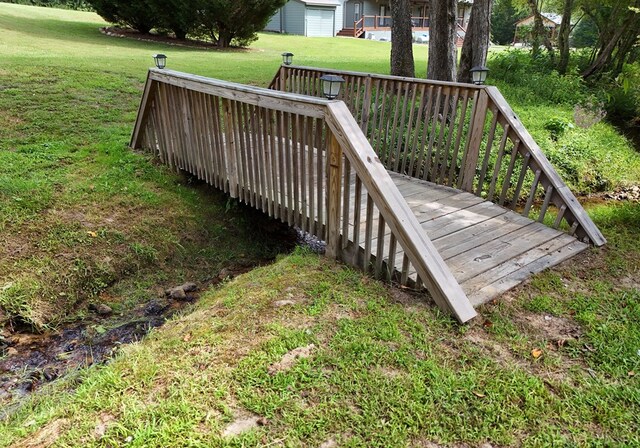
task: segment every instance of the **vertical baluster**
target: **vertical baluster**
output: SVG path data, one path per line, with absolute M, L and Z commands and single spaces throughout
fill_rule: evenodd
M 382 277 L 382 271 L 384 259 L 384 255 L 385 231 L 386 224 L 382 213 L 379 213 L 378 220 L 377 245 L 376 252 L 375 277 L 379 279 Z
M 415 177 L 419 177 L 419 173 L 413 170 L 419 171 L 419 166 L 416 164 L 418 155 L 417 153 L 418 143 L 418 136 L 420 133 L 423 112 L 424 110 L 425 91 L 426 85 L 423 83 L 421 83 L 419 88 L 420 92 L 420 97 L 415 123 L 412 141 L 411 145 L 411 149 L 409 169 L 407 174 Z M 403 169 L 404 172 L 404 166 Z
M 483 160 L 480 173 L 478 184 L 476 190 L 476 195 L 480 196 L 484 188 L 484 184 L 490 158 L 491 154 L 496 131 L 497 125 L 498 114 L 496 109 L 492 109 L 493 118 L 491 124 L 488 137 Z
M 437 132 L 437 124 L 439 112 L 441 106 L 442 86 L 437 86 L 436 100 L 431 111 L 429 134 L 429 141 L 426 154 L 423 178 L 425 180 L 429 180 L 429 174 L 434 164 L 432 157 L 434 146 L 435 136 Z
M 554 193 L 554 187 L 551 185 L 549 185 L 546 190 L 545 196 L 542 207 L 541 207 L 538 219 L 538 222 L 542 223 L 543 222 L 551 200 Z
M 457 164 L 457 160 L 450 154 L 458 108 L 458 103 L 460 90 L 457 86 L 454 91 L 453 99 L 450 100 L 451 105 L 451 109 L 447 118 L 448 122 L 448 135 L 443 151 L 443 161 L 441 168 L 439 179 L 439 185 L 445 185 L 445 176 L 447 172 L 447 168 Z
M 345 157 L 342 162 L 344 166 L 344 172 L 342 185 L 343 191 L 343 199 L 342 222 L 342 249 L 346 248 L 348 244 L 350 207 L 351 183 L 351 179 L 352 169 L 349 160 Z
M 423 171 L 423 176 L 426 176 L 427 172 L 427 168 L 428 162 L 424 161 L 426 153 L 426 146 L 425 142 L 427 138 L 428 134 L 429 117 L 431 112 L 434 94 L 433 93 L 434 89 L 433 85 L 429 86 L 428 99 L 427 104 L 423 111 L 425 114 L 425 119 L 422 123 L 422 128 L 421 137 L 418 144 L 419 151 L 419 155 L 417 164 L 415 177 L 420 179 L 420 172 Z
M 326 240 L 325 234 L 326 228 L 324 220 L 324 204 L 325 188 L 324 183 L 325 177 L 323 167 L 325 166 L 326 150 L 326 145 L 323 136 L 326 133 L 330 132 L 323 121 L 318 120 L 317 139 L 318 144 L 317 153 L 317 165 L 316 169 L 317 189 L 317 225 L 318 223 L 317 236 L 322 240 Z
M 379 119 L 374 128 L 373 132 L 377 132 L 376 145 L 374 149 L 376 153 L 380 158 L 381 152 L 381 147 L 383 143 L 382 141 L 385 136 L 383 129 L 383 123 L 385 123 L 386 108 L 386 103 L 388 99 L 388 81 L 384 79 L 381 86 L 380 91 L 381 91 L 380 96 L 379 115 Z
M 354 209 L 353 228 L 353 232 L 352 236 L 353 244 L 355 249 L 355 253 L 353 261 L 354 266 L 358 266 L 358 258 L 359 252 L 361 220 L 362 198 L 362 183 L 360 178 L 356 172 L 355 177 Z
M 374 204 L 372 198 L 367 191 L 366 219 L 365 220 L 365 247 L 363 263 L 363 270 L 367 273 L 371 272 L 372 243 L 373 235 L 373 214 Z
M 388 277 L 386 278 L 389 282 L 393 280 L 393 276 L 395 269 L 395 262 L 397 245 L 397 241 L 394 233 L 391 233 L 388 251 L 387 273 L 386 273 Z
M 524 157 L 519 177 L 518 182 L 516 187 L 511 205 L 511 209 L 515 210 L 520 197 L 520 193 L 528 170 L 529 164 L 531 157 L 531 155 L 528 151 Z
M 561 223 L 565 213 L 567 209 L 567 206 L 563 204 L 560 208 L 557 215 L 554 223 L 552 227 L 557 230 Z
M 411 158 L 411 155 L 415 149 L 412 145 L 413 140 L 411 134 L 415 135 L 414 126 L 414 115 L 416 107 L 416 99 L 419 88 L 424 86 L 424 84 L 414 84 L 411 89 L 411 99 L 409 102 L 409 106 L 410 110 L 406 129 L 403 128 L 406 139 L 403 146 L 404 150 L 403 151 L 402 162 L 401 167 L 395 169 L 400 171 L 402 174 L 409 174 L 405 171 L 407 163 L 407 160 Z
M 392 91 L 396 102 L 392 101 L 390 105 L 393 107 L 393 120 L 387 121 L 384 150 L 379 156 L 381 160 L 387 169 L 391 169 L 392 165 L 392 161 L 394 142 L 398 121 L 398 115 L 400 111 L 400 103 L 402 99 L 401 90 L 402 86 L 402 82 L 393 82 L 393 87 Z M 391 116 L 391 112 L 390 110 L 389 116 Z
M 401 275 L 400 281 L 401 285 L 406 286 L 407 286 L 409 278 L 410 262 L 410 261 L 406 253 L 403 252 L 403 261 Z
M 318 232 L 316 224 L 316 217 L 317 217 L 315 205 L 315 196 L 316 198 L 315 190 L 317 186 L 317 179 L 318 175 L 315 168 L 316 164 L 315 159 L 318 153 L 319 143 L 317 137 L 317 130 L 319 126 L 319 120 L 313 117 L 312 122 L 312 126 L 310 130 L 311 139 L 309 149 L 308 166 L 309 180 L 308 184 L 309 188 L 308 198 L 309 204 L 309 232 L 315 236 L 318 237 Z
M 292 149 L 293 151 L 292 156 L 293 194 L 293 218 L 292 225 L 299 227 L 301 227 L 300 183 L 301 166 L 300 168 L 300 156 L 303 151 L 304 153 L 304 146 L 302 145 L 304 132 L 302 133 L 300 116 L 296 114 L 293 115 L 292 132 Z M 302 117 L 302 122 L 304 122 L 304 117 Z
M 466 88 L 463 92 L 463 100 L 461 112 L 459 118 L 456 139 L 452 156 L 452 161 L 449 173 L 449 179 L 447 183 L 448 186 L 453 187 L 458 179 L 462 178 L 460 171 L 462 166 L 458 167 L 458 158 L 461 145 L 462 134 L 464 130 L 467 113 L 467 109 L 469 100 L 469 92 Z
M 496 184 L 502 167 L 502 161 L 504 156 L 505 148 L 507 141 L 510 128 L 508 124 L 504 126 L 503 135 L 499 147 L 498 153 L 495 164 L 488 194 L 487 199 L 489 201 L 493 201 L 493 197 L 495 193 Z
M 440 128 L 438 134 L 437 142 L 434 147 L 434 158 L 431 170 L 431 178 L 432 182 L 437 183 L 438 181 L 439 163 L 443 163 L 444 155 L 444 145 L 443 141 L 446 128 L 446 122 L 451 106 L 451 88 L 447 87 L 446 89 L 443 89 L 443 96 L 444 106 L 442 114 L 439 115 Z
M 540 180 L 541 174 L 541 170 L 537 169 L 535 173 L 534 180 L 531 186 L 530 192 L 524 209 L 522 215 L 526 217 L 529 216 L 532 205 L 535 198 L 537 188 Z
M 504 205 L 506 197 L 508 190 L 511 185 L 511 181 L 513 174 L 513 172 L 519 151 L 520 140 L 516 139 L 513 143 L 513 145 L 509 164 L 500 196 L 499 201 L 499 205 Z
M 280 215 L 279 204 L 278 170 L 277 127 L 277 111 L 265 107 L 264 114 L 267 143 L 268 150 L 267 154 L 269 165 L 269 171 L 267 180 L 270 194 L 270 205 L 271 215 L 274 219 L 278 219 Z M 293 77 L 288 81 L 293 84 Z M 294 76 L 292 71 L 291 76 Z
M 285 111 L 284 116 L 284 132 L 282 136 L 284 139 L 284 147 L 283 145 L 284 153 L 284 178 L 286 189 L 286 203 L 285 203 L 287 210 L 286 218 L 287 218 L 286 222 L 291 225 L 293 224 L 293 220 L 294 206 L 293 202 L 294 198 L 293 189 L 293 179 L 292 156 L 293 155 L 291 129 L 291 114 Z
M 400 168 L 400 161 L 404 156 L 406 144 L 404 140 L 406 129 L 405 129 L 407 109 L 410 96 L 409 91 L 411 83 L 407 82 L 404 83 L 405 89 L 404 88 L 402 107 L 400 111 L 401 116 L 398 131 L 395 153 L 395 162 L 393 165 L 393 171 L 397 172 Z M 399 87 L 399 92 L 402 85 L 402 82 Z M 410 122 L 408 127 L 410 130 Z

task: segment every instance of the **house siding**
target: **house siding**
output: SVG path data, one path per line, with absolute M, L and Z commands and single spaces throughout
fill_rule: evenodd
M 281 22 L 282 12 L 282 8 L 276 11 L 276 12 L 271 18 L 267 24 L 264 31 L 281 32 L 285 32 L 285 30 L 280 28 L 283 24 Z
M 290 1 L 283 7 L 284 19 L 284 24 L 285 32 L 290 34 L 305 35 L 306 31 L 305 25 L 306 19 L 306 5 L 297 1 Z
M 344 21 L 344 0 L 340 0 L 340 5 L 336 7 L 335 12 L 335 22 L 334 35 L 338 33 L 343 27 Z

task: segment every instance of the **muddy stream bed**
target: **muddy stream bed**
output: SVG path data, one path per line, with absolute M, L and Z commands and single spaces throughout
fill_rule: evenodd
M 124 313 L 113 313 L 109 307 L 103 304 L 91 304 L 86 318 L 53 331 L 40 334 L 31 332 L 26 328 L 10 328 L 0 329 L 0 419 L 5 418 L 18 408 L 23 399 L 38 391 L 42 386 L 79 369 L 106 362 L 115 355 L 122 345 L 139 341 L 152 329 L 161 326 L 170 318 L 198 300 L 200 293 L 227 279 L 249 271 L 258 265 L 243 265 L 223 269 L 213 278 L 203 284 L 189 283 L 176 286 Z M 301 245 L 319 253 L 324 252 L 324 244 L 307 234 L 297 231 L 286 246 Z M 273 261 L 265 260 L 262 264 Z

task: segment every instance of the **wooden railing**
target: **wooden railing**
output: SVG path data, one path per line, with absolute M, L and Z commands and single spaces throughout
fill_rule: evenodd
M 427 236 L 344 103 L 230 83 L 172 71 L 151 69 L 149 73 L 131 142 L 132 148 L 147 148 L 172 167 L 187 171 L 275 218 L 312 234 L 327 242 L 327 256 L 342 260 L 384 279 L 416 286 L 409 277 L 412 267 L 417 273 L 417 286 L 424 284 L 437 304 L 464 323 L 476 315 L 468 299 Z M 394 270 L 398 245 L 405 251 L 401 271 Z
M 601 246 L 607 242 L 517 117 L 497 88 L 459 83 L 453 83 L 334 70 L 324 70 L 306 67 L 282 66 L 269 87 L 282 91 L 318 97 L 323 93 L 319 77 L 328 73 L 341 75 L 346 80 L 339 98 L 345 102 L 379 158 L 387 169 L 414 177 L 472 192 L 479 196 L 518 211 L 523 215 L 562 229 L 582 240 Z

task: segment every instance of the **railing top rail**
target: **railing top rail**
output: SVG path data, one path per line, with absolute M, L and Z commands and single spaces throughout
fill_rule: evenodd
M 328 68 L 322 68 L 303 66 L 297 66 L 293 65 L 285 66 L 283 65 L 286 69 L 291 70 L 295 69 L 343 75 L 365 77 L 363 78 L 370 77 L 374 79 L 382 79 L 427 84 L 439 85 L 451 87 L 462 87 L 471 90 L 483 90 L 487 87 L 466 83 L 450 82 L 427 79 L 416 78 L 387 75 L 367 73 Z
M 172 70 L 152 68 L 149 71 L 149 79 L 210 94 L 229 99 L 242 101 L 261 106 L 276 108 L 279 104 L 283 110 L 320 118 L 324 117 L 326 105 L 332 101 L 322 98 L 279 91 L 266 88 L 241 84 Z M 298 104 L 297 110 L 290 110 L 291 104 Z

